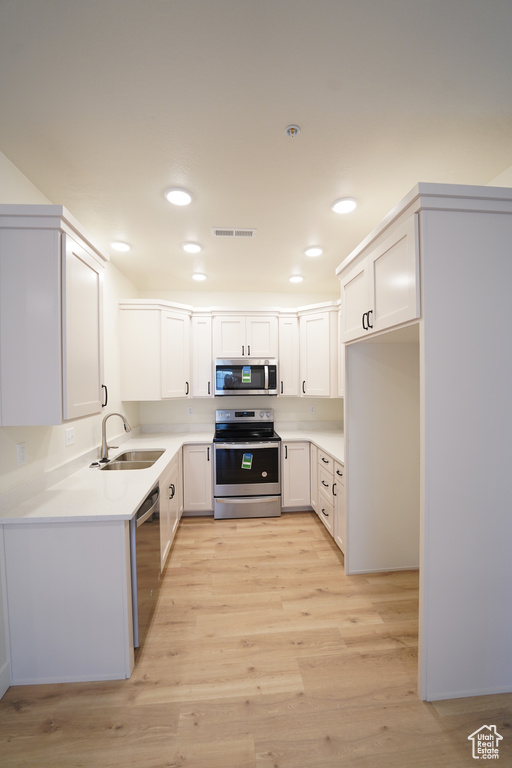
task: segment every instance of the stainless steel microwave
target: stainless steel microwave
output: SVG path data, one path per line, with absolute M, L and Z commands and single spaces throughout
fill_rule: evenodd
M 232 360 L 217 359 L 215 363 L 215 396 L 238 395 L 277 395 L 277 361 L 272 359 L 237 358 Z

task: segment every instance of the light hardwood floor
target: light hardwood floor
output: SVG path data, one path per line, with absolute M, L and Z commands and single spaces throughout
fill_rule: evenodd
M 150 632 L 130 680 L 103 683 L 12 687 L 0 703 L 0 766 L 62 768 L 391 768 L 474 767 L 468 735 L 483 725 L 495 724 L 502 737 L 499 765 L 512 765 L 512 694 L 430 703 L 420 701 L 416 692 L 418 591 L 415 571 L 345 577 L 341 555 L 314 514 L 301 513 L 268 520 L 215 521 L 211 518 L 184 519 L 177 533 Z

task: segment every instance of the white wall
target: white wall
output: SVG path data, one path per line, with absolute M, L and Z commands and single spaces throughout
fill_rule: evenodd
M 511 166 L 489 182 L 488 186 L 495 186 L 512 187 L 512 166 Z

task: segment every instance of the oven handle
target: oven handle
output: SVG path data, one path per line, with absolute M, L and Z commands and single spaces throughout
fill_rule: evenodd
M 258 504 L 263 503 L 274 503 L 276 499 L 281 497 L 274 495 L 270 496 L 263 496 L 241 497 L 215 497 L 215 501 L 220 503 L 229 504 L 235 504 L 239 505 L 250 504 L 254 504 L 256 500 Z
M 214 443 L 214 449 L 232 449 L 234 448 L 246 450 L 247 449 L 256 449 L 262 447 L 274 447 L 279 448 L 280 444 L 278 441 L 252 441 L 245 443 L 237 442 L 231 443 L 227 442 L 225 443 Z

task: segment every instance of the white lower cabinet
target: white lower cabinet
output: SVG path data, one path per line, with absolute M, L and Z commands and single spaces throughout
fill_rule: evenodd
M 344 466 L 335 460 L 334 465 L 334 538 L 336 543 L 342 552 L 345 553 L 346 541 L 346 507 L 345 484 L 345 473 Z
M 334 536 L 334 459 L 328 454 L 320 449 L 318 449 L 318 504 L 317 513 L 331 535 Z
M 314 511 L 318 513 L 318 447 L 312 443 L 310 445 L 310 487 L 311 505 Z
M 310 490 L 310 455 L 308 442 L 283 442 L 281 447 L 282 465 L 282 509 L 297 510 L 309 509 L 311 505 Z
M 213 512 L 213 450 L 211 444 L 190 444 L 183 447 L 183 510 L 187 513 L 205 514 Z
M 160 498 L 160 537 L 161 571 L 165 566 L 179 521 L 180 515 L 180 496 L 179 492 L 180 480 L 180 460 L 179 462 L 180 451 L 174 457 L 159 482 Z

